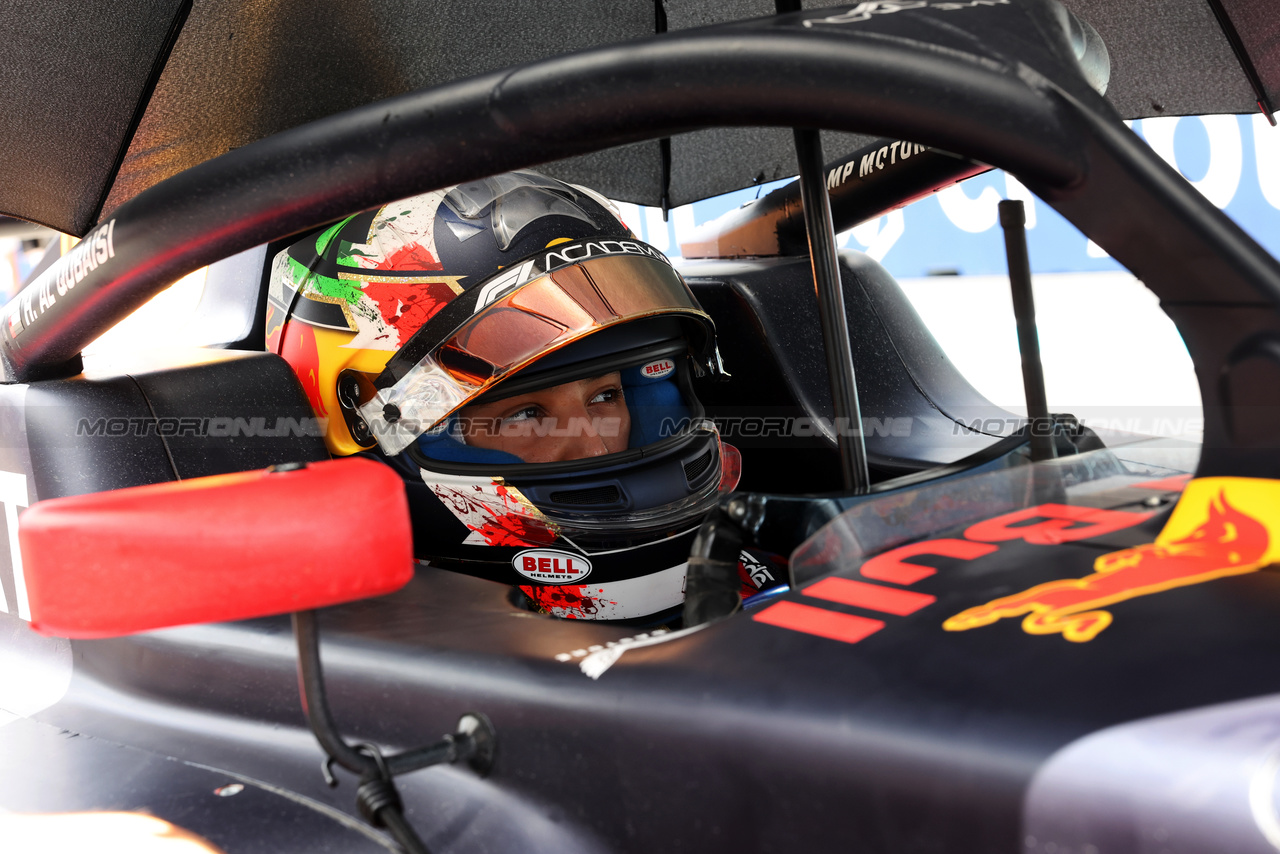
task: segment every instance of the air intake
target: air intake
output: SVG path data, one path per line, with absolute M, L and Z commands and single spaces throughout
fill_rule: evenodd
M 569 490 L 550 493 L 550 502 L 565 505 L 607 505 L 619 503 L 621 497 L 621 493 L 618 487 L 613 485 L 576 490 Z
M 708 450 L 704 454 L 692 461 L 684 464 L 684 473 L 687 480 L 691 486 L 712 464 L 712 451 Z

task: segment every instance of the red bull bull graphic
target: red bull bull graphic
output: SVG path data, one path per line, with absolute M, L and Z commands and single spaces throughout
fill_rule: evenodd
M 944 621 L 943 628 L 949 631 L 964 631 L 992 624 L 1004 618 L 1022 617 L 1022 629 L 1033 636 L 1060 633 L 1068 642 L 1090 642 L 1112 622 L 1113 614 L 1106 607 L 1136 597 L 1256 571 L 1280 558 L 1280 537 L 1272 536 L 1272 530 L 1280 532 L 1280 481 L 1241 478 L 1206 478 L 1191 481 L 1169 520 L 1155 542 L 1105 554 L 1095 560 L 1093 574 L 1045 583 L 964 611 Z

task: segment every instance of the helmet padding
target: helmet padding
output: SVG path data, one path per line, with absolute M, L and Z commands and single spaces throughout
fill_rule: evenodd
M 646 377 L 643 365 L 621 370 L 621 383 L 631 419 L 629 448 L 640 448 L 673 435 L 673 425 L 683 426 L 691 415 L 675 379 L 675 372 L 663 378 Z

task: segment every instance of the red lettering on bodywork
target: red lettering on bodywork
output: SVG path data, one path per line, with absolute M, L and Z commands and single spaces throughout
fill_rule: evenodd
M 989 542 L 1001 542 L 1019 539 L 1034 545 L 1056 545 L 1100 536 L 1133 526 L 1150 517 L 1152 513 L 1138 513 L 1049 503 L 1002 515 L 970 526 L 964 533 L 968 539 Z M 1017 524 L 1035 519 L 1044 520 L 1031 524 Z
M 940 539 L 909 544 L 878 555 L 865 562 L 861 569 L 861 575 L 872 579 L 905 585 L 909 585 L 936 573 L 934 568 L 906 562 L 908 558 L 929 555 L 969 560 L 983 556 L 997 550 L 998 546 L 957 539 Z

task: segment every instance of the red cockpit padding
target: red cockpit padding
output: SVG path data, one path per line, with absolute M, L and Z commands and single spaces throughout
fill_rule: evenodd
M 34 628 L 44 634 L 74 638 L 110 637 L 170 626 L 241 619 L 311 609 L 388 593 L 406 585 L 413 573 L 412 538 L 404 484 L 392 468 L 372 460 L 353 458 L 314 463 L 291 471 L 259 470 L 40 501 L 20 516 L 19 535 Z

